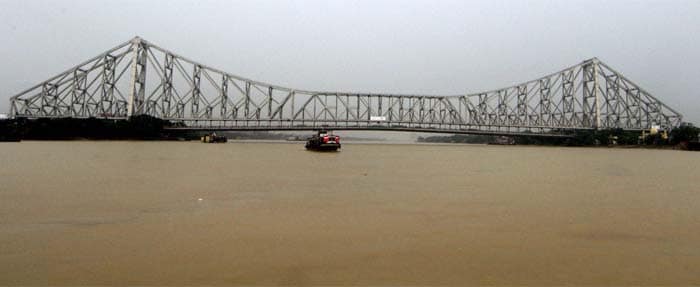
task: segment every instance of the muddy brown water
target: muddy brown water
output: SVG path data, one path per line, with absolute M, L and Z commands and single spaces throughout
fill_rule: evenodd
M 250 143 L 204 144 L 192 142 L 87 142 L 28 142 L 0 144 L 0 285 L 281 285 L 460 285 L 471 284 L 514 285 L 553 285 L 574 284 L 641 285 L 700 284 L 700 153 L 664 150 L 488 146 L 483 145 L 345 144 L 339 153 L 305 152 L 302 143 Z

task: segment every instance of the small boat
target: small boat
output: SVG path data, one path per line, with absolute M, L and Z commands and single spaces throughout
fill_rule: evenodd
M 8 136 L 0 136 L 0 142 L 20 142 L 21 140 L 22 139 L 18 137 Z
M 488 142 L 489 145 L 515 145 L 515 141 L 512 137 L 500 136 L 491 141 Z
M 219 136 L 215 133 L 211 133 L 213 134 L 206 135 L 201 137 L 201 142 L 206 143 L 226 143 L 227 141 L 227 137 L 223 136 Z
M 307 150 L 324 151 L 336 151 L 341 148 L 340 137 L 324 130 L 319 130 L 317 134 L 307 139 L 305 147 Z

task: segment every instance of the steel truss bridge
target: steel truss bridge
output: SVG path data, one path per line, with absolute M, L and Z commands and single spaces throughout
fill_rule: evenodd
M 594 58 L 537 79 L 501 89 L 478 93 L 447 96 L 310 91 L 279 86 L 249 79 L 225 72 L 178 55 L 143 39 L 136 37 L 10 98 L 11 117 L 54 118 L 58 117 L 123 119 L 143 114 L 184 124 L 174 129 L 197 130 L 304 130 L 323 128 L 341 130 L 386 130 L 512 135 L 529 134 L 556 136 L 578 130 L 617 128 L 628 130 L 643 130 L 657 125 L 668 128 L 678 127 L 683 116 L 604 63 Z

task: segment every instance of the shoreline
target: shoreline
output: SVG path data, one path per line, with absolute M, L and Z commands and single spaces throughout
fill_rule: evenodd
M 550 145 L 528 144 L 511 144 L 505 145 L 499 144 L 477 143 L 428 142 L 410 141 L 376 140 L 344 140 L 343 144 L 360 145 L 412 145 L 435 146 L 478 146 L 501 147 L 540 147 L 563 148 L 584 148 L 607 149 L 636 150 L 640 149 L 653 150 L 673 150 L 686 151 L 679 145 L 674 146 L 668 145 L 663 146 L 645 145 Z M 171 138 L 155 139 L 99 139 L 75 138 L 73 139 L 25 139 L 14 143 L 29 142 L 177 142 L 200 143 L 198 140 L 192 139 L 188 140 L 184 139 Z M 281 139 L 229 139 L 227 143 L 240 144 L 296 144 L 303 145 L 305 141 L 301 140 L 292 141 Z M 7 143 L 11 142 L 0 142 L 0 144 Z
M 166 130 L 167 127 L 183 126 L 183 123 L 176 123 L 145 115 L 141 115 L 122 120 L 61 118 L 53 119 L 33 119 L 19 118 L 0 121 L 0 142 L 15 142 L 19 140 L 55 141 L 197 141 L 208 132 L 202 131 L 183 131 Z M 671 130 L 642 132 L 617 129 L 583 130 L 574 131 L 565 138 L 547 138 L 539 135 L 497 136 L 450 134 L 425 136 L 418 136 L 418 140 L 410 141 L 377 139 L 361 137 L 346 137 L 343 142 L 370 143 L 425 144 L 461 144 L 574 147 L 589 147 L 634 149 L 641 148 L 645 149 L 698 150 L 698 134 L 700 130 L 691 124 L 685 124 Z M 219 132 L 231 141 L 250 141 L 303 142 L 307 138 L 304 133 L 292 134 L 269 132 L 242 131 L 240 132 Z

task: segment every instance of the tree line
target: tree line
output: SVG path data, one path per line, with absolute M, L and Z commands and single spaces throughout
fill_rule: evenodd
M 577 146 L 618 145 L 637 145 L 660 146 L 671 146 L 687 144 L 689 142 L 697 142 L 700 129 L 689 123 L 684 123 L 679 127 L 675 128 L 668 133 L 660 132 L 653 134 L 646 132 L 643 134 L 639 131 L 628 131 L 621 129 L 579 130 L 564 133 L 571 136 L 567 138 L 562 138 L 544 137 L 536 135 L 528 136 L 529 135 L 511 136 L 513 144 L 528 145 L 544 145 Z M 419 137 L 418 142 L 462 143 L 484 144 L 489 143 L 497 143 L 501 137 L 488 135 L 468 135 L 456 134 L 447 136 L 435 136 Z

